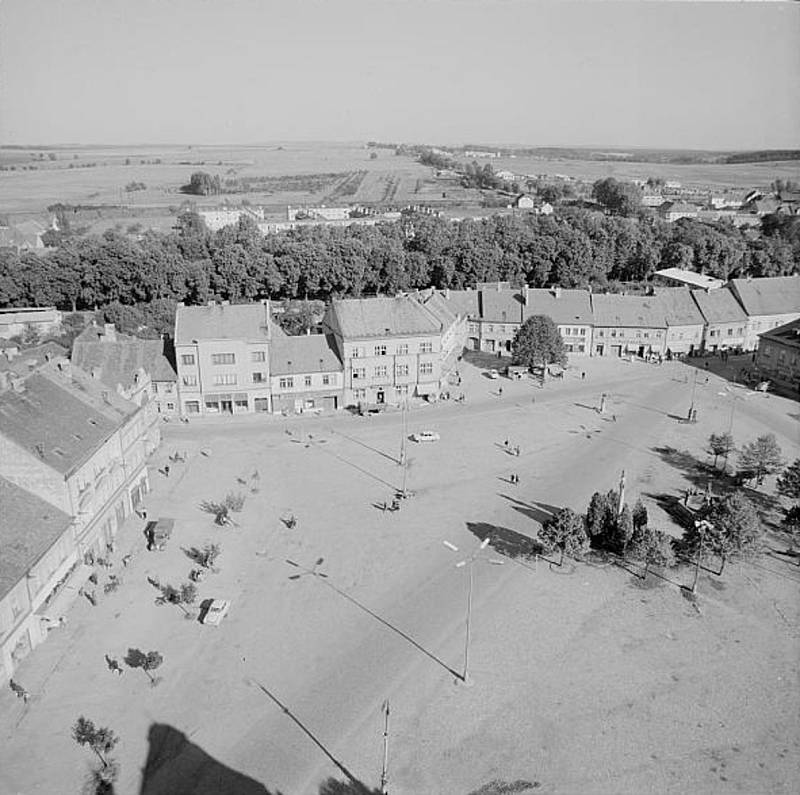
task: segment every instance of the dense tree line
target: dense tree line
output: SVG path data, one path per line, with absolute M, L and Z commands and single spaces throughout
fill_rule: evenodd
M 679 266 L 724 279 L 740 275 L 769 276 L 793 273 L 800 262 L 797 221 L 764 221 L 767 234 L 755 235 L 724 224 L 707 224 L 685 219 L 673 224 L 610 215 L 564 207 L 556 216 L 504 215 L 455 223 L 431 216 L 406 216 L 398 223 L 338 228 L 315 226 L 264 237 L 251 219 L 244 218 L 237 224 L 210 234 L 196 214 L 182 214 L 174 232 L 162 233 L 150 231 L 134 239 L 112 230 L 99 235 L 65 237 L 56 251 L 43 253 L 0 251 L 0 306 L 55 305 L 64 309 L 90 309 L 116 303 L 129 306 L 162 299 L 199 303 L 215 298 L 241 302 L 261 298 L 320 298 L 385 293 L 431 286 L 461 289 L 481 281 L 503 280 L 535 286 L 593 287 L 598 290 L 615 289 L 618 283 L 643 282 L 659 267 Z

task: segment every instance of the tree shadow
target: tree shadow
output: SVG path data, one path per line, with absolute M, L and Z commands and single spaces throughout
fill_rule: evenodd
M 496 779 L 482 786 L 478 789 L 471 791 L 468 795 L 522 795 L 522 793 L 528 793 L 541 787 L 541 783 L 538 781 L 517 780 L 512 782 L 502 781 Z
M 513 509 L 541 525 L 553 517 L 562 507 L 552 505 L 538 501 L 525 502 L 507 494 L 500 494 L 500 496 L 512 503 Z
M 319 795 L 380 795 L 380 790 L 376 788 L 370 788 L 359 782 L 344 782 L 333 778 L 329 778 L 321 783 L 319 789 Z
M 529 559 L 541 555 L 544 551 L 543 545 L 537 540 L 509 528 L 483 522 L 467 522 L 467 529 L 481 541 L 490 537 L 490 547 L 503 556 L 513 559 Z
M 228 767 L 215 759 L 189 740 L 185 734 L 167 724 L 153 723 L 148 734 L 149 747 L 147 759 L 143 769 L 139 795 L 282 795 L 277 791 L 270 791 L 262 784 L 246 775 Z

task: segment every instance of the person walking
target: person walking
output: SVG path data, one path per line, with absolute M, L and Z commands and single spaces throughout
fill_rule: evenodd
M 581 376 L 581 380 L 585 380 L 586 376 L 586 375 L 585 371 L 582 371 Z
M 106 653 L 105 658 L 109 671 L 117 673 L 119 675 L 123 675 L 123 670 L 118 661 L 107 654 Z
M 165 465 L 164 467 L 164 471 L 165 477 L 169 478 L 170 467 L 169 465 Z
M 498 389 L 498 396 L 501 397 L 502 397 L 503 393 L 503 389 L 504 388 L 500 387 Z

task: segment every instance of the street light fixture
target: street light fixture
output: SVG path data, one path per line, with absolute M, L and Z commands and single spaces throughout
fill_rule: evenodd
M 474 565 L 480 554 L 489 544 L 492 536 L 487 536 L 469 557 L 455 564 L 456 568 L 468 567 L 469 575 L 468 595 L 466 615 L 466 625 L 463 674 L 456 681 L 468 686 L 474 683 L 469 678 L 469 651 L 471 635 L 471 625 L 472 603 L 474 584 Z M 458 551 L 458 547 L 445 540 L 443 544 L 453 551 Z M 490 559 L 486 562 L 496 565 L 503 565 L 503 561 L 495 559 Z
M 695 527 L 700 531 L 700 540 L 695 565 L 695 569 L 693 583 L 691 588 L 691 592 L 694 596 L 696 594 L 702 555 L 705 542 L 705 538 L 707 531 L 713 529 L 712 523 L 707 520 L 699 520 L 695 522 Z

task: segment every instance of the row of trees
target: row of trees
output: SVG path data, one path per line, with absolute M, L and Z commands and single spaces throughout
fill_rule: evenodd
M 57 251 L 41 255 L 31 252 L 18 255 L 6 249 L 0 255 L 0 305 L 56 305 L 63 308 L 91 308 L 117 302 L 128 305 L 164 299 L 201 303 L 214 297 L 236 301 L 271 298 L 354 296 L 377 292 L 388 293 L 431 286 L 462 288 L 480 281 L 506 280 L 516 283 L 613 289 L 618 282 L 641 282 L 658 268 L 670 266 L 684 267 L 725 279 L 738 275 L 769 276 L 792 273 L 800 262 L 800 243 L 796 253 L 780 233 L 752 239 L 732 227 L 706 225 L 686 219 L 670 226 L 566 208 L 557 216 L 501 216 L 453 223 L 431 216 L 411 216 L 398 223 L 340 228 L 312 227 L 264 237 L 250 217 L 211 234 L 196 214 L 183 214 L 175 231 L 166 234 L 151 231 L 135 240 L 117 232 L 65 239 Z

